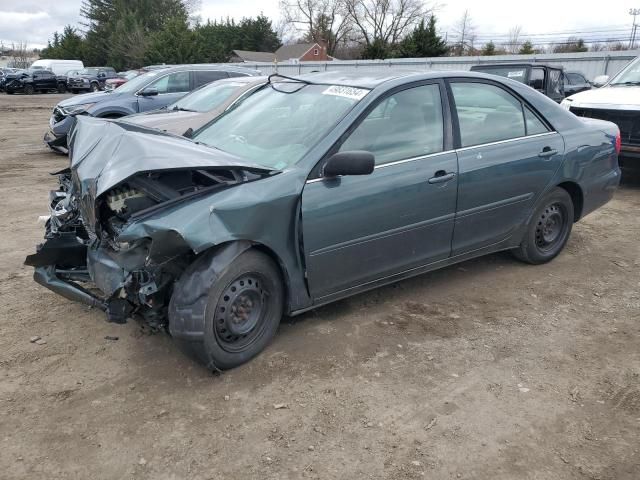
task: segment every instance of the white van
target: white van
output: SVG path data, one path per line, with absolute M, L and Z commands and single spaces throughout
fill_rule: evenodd
M 68 71 L 75 70 L 80 70 L 84 68 L 83 62 L 78 60 L 62 60 L 44 59 L 40 59 L 33 62 L 30 68 L 35 69 L 44 69 L 52 71 L 56 75 L 65 75 Z

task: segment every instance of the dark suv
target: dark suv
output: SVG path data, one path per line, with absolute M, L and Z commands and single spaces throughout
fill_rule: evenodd
M 66 153 L 67 137 L 77 115 L 87 115 L 104 118 L 117 118 L 136 113 L 159 109 L 173 103 L 192 90 L 210 82 L 226 78 L 242 76 L 256 76 L 261 74 L 258 70 L 221 65 L 198 64 L 174 66 L 153 70 L 134 78 L 115 90 L 84 94 L 64 100 L 55 107 L 49 122 L 50 129 L 45 136 L 45 142 L 54 150 Z
M 97 92 L 104 89 L 105 83 L 107 79 L 113 78 L 117 77 L 116 71 L 111 67 L 92 67 L 81 70 L 77 76 L 69 77 L 67 81 L 67 89 L 77 94 L 80 91 L 88 91 Z
M 532 63 L 496 64 L 475 65 L 471 67 L 471 71 L 487 73 L 504 77 L 526 84 L 559 103 L 565 98 L 564 85 L 564 74 L 562 68 L 532 62 Z
M 7 94 L 11 94 L 21 92 L 25 94 L 32 94 L 36 92 L 45 93 L 49 91 L 57 91 L 58 87 L 57 77 L 52 71 L 40 69 L 34 70 L 26 70 L 18 73 L 7 75 L 5 82 L 4 88 Z

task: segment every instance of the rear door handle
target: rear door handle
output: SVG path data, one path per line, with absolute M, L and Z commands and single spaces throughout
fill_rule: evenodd
M 427 182 L 431 184 L 442 183 L 447 182 L 454 178 L 456 174 L 452 172 L 448 174 L 445 170 L 440 170 L 435 173 L 434 177 L 430 178 Z
M 551 148 L 551 147 L 545 146 L 541 152 L 539 152 L 538 156 L 542 158 L 547 158 L 557 154 L 559 152 L 556 150 Z

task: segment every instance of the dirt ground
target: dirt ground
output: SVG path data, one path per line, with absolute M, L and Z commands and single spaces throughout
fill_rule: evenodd
M 5 479 L 433 479 L 640 479 L 640 188 L 636 182 L 623 185 L 612 202 L 576 225 L 565 253 L 548 265 L 531 267 L 500 254 L 468 262 L 346 300 L 283 323 L 274 342 L 261 356 L 243 367 L 215 376 L 183 356 L 165 334 L 148 335 L 134 321 L 122 326 L 105 323 L 103 314 L 63 299 L 32 282 L 32 269 L 21 264 L 43 236 L 36 216 L 47 213 L 47 193 L 57 182 L 47 173 L 65 167 L 67 159 L 49 152 L 41 142 L 52 108 L 62 95 L 0 96 L 0 187 L 3 199 L 0 218 L 0 478 Z M 38 334 L 47 344 L 29 343 Z

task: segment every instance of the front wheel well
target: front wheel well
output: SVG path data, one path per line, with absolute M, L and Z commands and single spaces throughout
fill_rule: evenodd
M 114 119 L 120 118 L 124 116 L 126 116 L 125 115 L 118 113 L 106 113 L 98 116 L 97 118 Z
M 247 242 L 249 245 L 243 251 L 254 249 L 264 254 L 272 259 L 277 266 L 283 283 L 284 296 L 283 303 L 285 307 L 285 312 L 289 312 L 290 284 L 288 275 L 284 264 L 275 251 L 263 244 L 254 242 Z M 233 242 L 226 242 L 212 247 L 204 251 L 199 253 L 194 261 L 206 254 L 210 252 L 219 250 Z M 242 243 L 247 241 L 238 241 Z M 214 256 L 217 253 L 213 253 Z
M 584 196 L 581 187 L 575 182 L 568 181 L 559 184 L 558 187 L 563 189 L 570 195 L 574 208 L 574 223 L 578 221 L 581 218 L 583 209 L 584 201 Z

